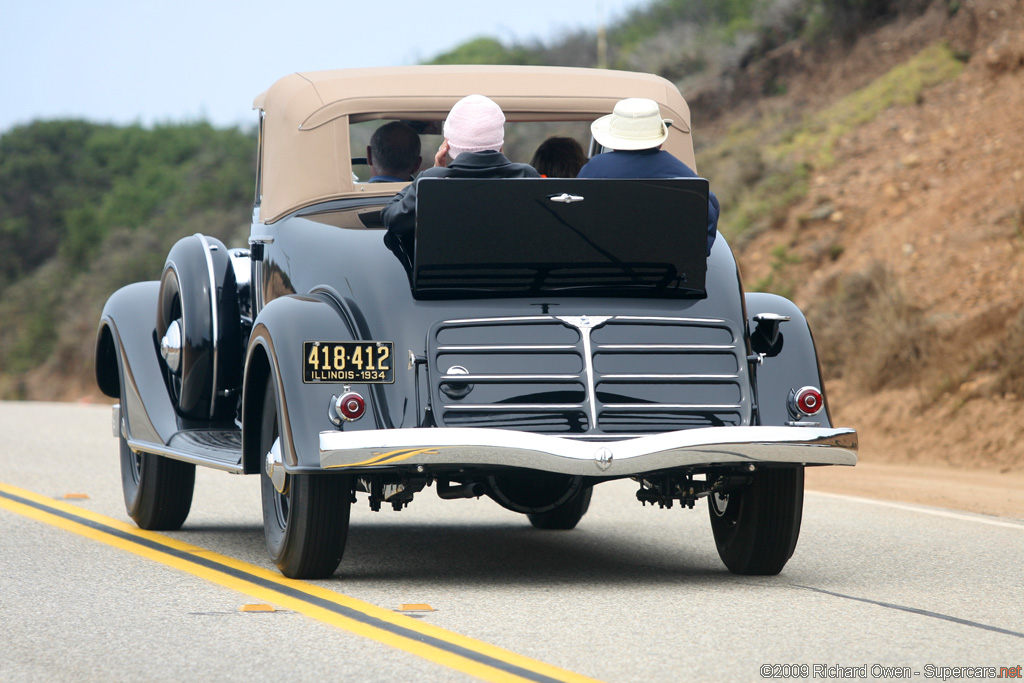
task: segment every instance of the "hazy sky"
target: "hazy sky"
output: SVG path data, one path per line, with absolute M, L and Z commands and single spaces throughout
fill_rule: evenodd
M 505 42 L 549 39 L 576 28 L 595 29 L 601 16 L 608 23 L 650 0 L 516 0 L 495 3 L 487 0 L 379 1 L 322 0 L 225 2 L 209 0 L 0 0 L 0 132 L 38 118 L 77 117 L 99 122 L 146 124 L 205 119 L 218 126 L 255 123 L 251 100 L 279 78 L 294 71 L 413 64 L 440 54 L 477 35 L 490 35 Z

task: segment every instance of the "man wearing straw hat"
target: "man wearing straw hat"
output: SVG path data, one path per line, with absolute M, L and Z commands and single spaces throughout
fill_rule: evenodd
M 616 103 L 612 114 L 601 117 L 591 124 L 592 135 L 599 144 L 613 151 L 596 155 L 579 171 L 578 178 L 688 178 L 699 177 L 692 169 L 666 151 L 659 149 L 668 137 L 668 124 L 672 123 L 661 118 L 659 106 L 655 101 L 644 98 L 627 98 Z M 707 251 L 709 255 L 716 236 L 719 213 L 719 202 L 713 193 L 709 193 Z

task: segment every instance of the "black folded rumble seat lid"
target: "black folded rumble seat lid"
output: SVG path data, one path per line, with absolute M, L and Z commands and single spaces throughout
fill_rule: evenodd
M 424 178 L 418 182 L 413 288 L 416 298 L 514 297 L 538 294 L 572 296 L 623 296 L 675 298 L 699 298 L 705 296 L 708 184 L 705 179 L 486 179 Z

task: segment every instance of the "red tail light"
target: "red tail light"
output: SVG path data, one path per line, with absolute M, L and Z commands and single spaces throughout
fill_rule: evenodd
M 353 421 L 362 417 L 365 412 L 365 400 L 359 393 L 349 391 L 337 399 L 335 406 L 336 411 L 339 417 L 347 421 Z
M 790 410 L 798 417 L 805 416 L 807 417 L 815 415 L 821 411 L 824 405 L 822 393 L 816 388 L 809 386 L 805 386 L 794 392 L 790 398 Z

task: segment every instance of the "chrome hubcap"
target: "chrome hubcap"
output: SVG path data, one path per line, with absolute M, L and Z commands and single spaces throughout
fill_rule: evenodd
M 180 319 L 177 319 L 171 322 L 165 334 L 160 343 L 160 351 L 161 355 L 171 372 L 176 374 L 180 371 L 181 363 L 181 357 L 182 341 Z
M 726 493 L 715 492 L 711 497 L 711 501 L 713 510 L 717 516 L 724 516 L 725 513 L 728 507 L 729 499 L 729 495 Z
M 265 466 L 265 470 L 275 489 L 278 493 L 284 495 L 288 493 L 288 478 L 285 470 L 283 466 L 283 459 L 281 453 L 281 439 L 277 437 L 274 441 L 270 450 L 266 455 Z

